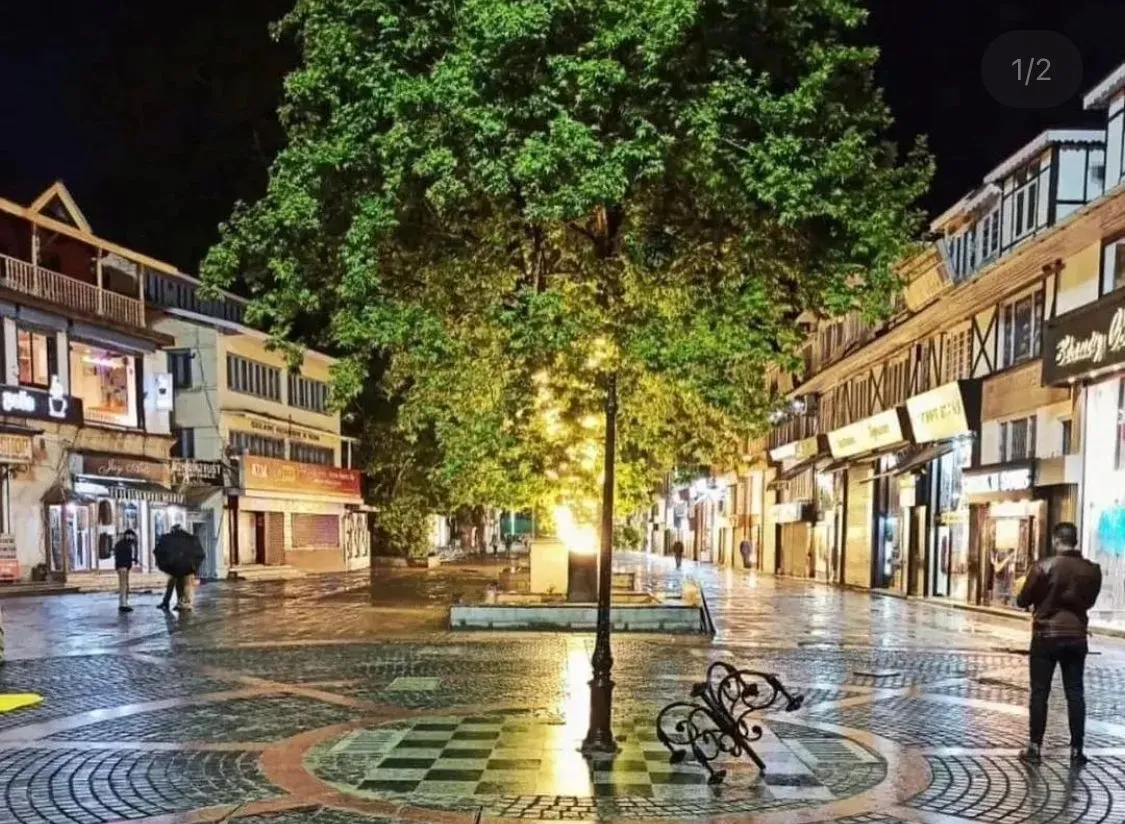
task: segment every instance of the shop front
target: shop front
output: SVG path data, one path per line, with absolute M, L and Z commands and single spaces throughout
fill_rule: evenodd
M 114 569 L 112 546 L 130 529 L 136 536 L 141 572 L 158 572 L 152 553 L 160 537 L 177 525 L 186 528 L 187 521 L 184 495 L 171 489 L 168 463 L 131 456 L 72 452 L 69 456 L 69 485 L 52 487 L 45 500 L 48 543 L 48 562 L 51 571 L 68 576 L 85 573 L 112 573 Z
M 1047 386 L 1079 386 L 1082 415 L 1081 480 L 1078 513 L 1082 554 L 1102 566 L 1103 588 L 1090 622 L 1096 625 L 1125 630 L 1125 292 L 1117 291 L 1096 303 L 1055 318 L 1046 329 L 1042 382 Z
M 774 525 L 777 552 L 775 560 L 777 574 L 806 578 L 818 578 L 818 553 L 826 538 L 824 529 L 814 525 L 819 518 L 816 466 L 830 456 L 825 436 L 814 436 L 775 447 L 769 452 L 770 459 L 779 469 L 769 486 L 776 494 L 776 502 L 771 511 L 771 519 Z M 827 556 L 827 544 L 823 548 Z
M 909 447 L 904 410 L 893 408 L 828 433 L 828 444 L 834 461 L 824 472 L 845 471 L 846 479 L 842 481 L 844 493 L 843 582 L 848 585 L 870 588 L 902 588 L 905 574 L 903 570 L 903 517 L 896 476 L 904 451 Z
M 1045 542 L 1046 501 L 1035 498 L 1035 461 L 1030 460 L 991 465 L 962 470 L 962 489 L 970 509 L 969 602 L 990 606 L 1014 608 L 1018 590 L 1017 585 L 1044 554 Z
M 910 572 L 908 590 L 911 594 L 953 599 L 963 602 L 968 598 L 969 513 L 962 487 L 962 473 L 972 464 L 976 434 L 980 424 L 982 395 L 979 382 L 966 380 L 949 383 L 912 397 L 906 403 L 913 439 L 919 450 L 903 468 L 901 497 L 910 522 Z
M 223 537 L 228 520 L 225 516 L 226 492 L 237 486 L 232 467 L 220 461 L 210 461 L 190 459 L 172 459 L 170 466 L 172 486 L 184 496 L 186 508 L 186 529 L 196 536 L 204 550 L 205 556 L 204 568 L 200 571 L 200 577 L 206 580 L 218 580 L 225 576 L 226 568 Z
M 818 471 L 815 475 L 816 496 L 813 535 L 815 570 L 814 576 L 817 580 L 828 583 L 841 583 L 842 541 L 844 530 L 844 473 Z
M 772 519 L 778 531 L 779 551 L 777 574 L 800 578 L 810 578 L 812 571 L 812 530 L 810 519 L 812 510 L 811 502 L 802 500 L 774 504 L 771 509 Z
M 359 558 L 348 558 L 349 543 L 344 537 L 366 527 L 366 515 L 363 511 L 361 476 L 356 470 L 247 456 L 240 458 L 240 490 L 235 507 L 236 526 L 229 560 L 232 566 L 286 564 L 307 571 L 341 571 L 364 567 L 370 564 L 369 555 Z M 347 523 L 349 518 L 358 522 L 354 525 Z

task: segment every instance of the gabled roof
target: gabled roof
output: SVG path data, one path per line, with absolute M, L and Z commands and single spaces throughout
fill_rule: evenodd
M 985 178 L 985 183 L 997 183 L 1033 160 L 1049 147 L 1053 145 L 1073 143 L 1105 143 L 1105 130 L 1053 129 L 1042 133 L 990 172 Z
M 931 231 L 938 231 L 957 217 L 968 215 L 1002 195 L 1000 188 L 994 184 L 988 183 L 970 192 L 941 214 L 934 218 L 930 225 Z
M 65 186 L 62 181 L 57 181 L 36 198 L 29 208 L 31 212 L 40 214 L 59 220 L 87 233 L 92 233 L 90 225 Z
M 1085 109 L 1097 109 L 1106 108 L 1113 97 L 1125 87 L 1125 64 L 1122 64 L 1086 94 L 1083 101 Z

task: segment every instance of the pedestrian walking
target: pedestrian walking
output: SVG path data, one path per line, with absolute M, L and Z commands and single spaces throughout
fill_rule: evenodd
M 131 529 L 127 529 L 113 547 L 114 564 L 118 579 L 119 613 L 128 613 L 134 611 L 129 604 L 130 588 L 130 576 L 132 568 L 138 564 L 136 533 Z
M 677 570 L 681 570 L 684 552 L 683 542 L 678 540 L 673 544 L 672 551 L 674 557 L 675 565 Z
M 157 607 L 166 611 L 171 607 L 171 597 L 174 591 L 177 597 L 176 611 L 191 611 L 193 607 L 192 601 L 191 578 L 202 568 L 204 552 L 198 538 L 182 529 L 181 525 L 175 524 L 171 530 L 160 537 L 154 550 L 154 554 L 158 567 L 169 576 L 163 599 Z
M 1029 745 L 1020 755 L 1020 760 L 1031 765 L 1039 765 L 1047 718 L 1049 697 L 1056 666 L 1061 669 L 1068 710 L 1071 768 L 1080 768 L 1089 761 L 1084 754 L 1086 711 L 1084 692 L 1084 671 L 1088 648 L 1088 612 L 1094 605 L 1101 590 L 1102 574 L 1099 566 L 1082 557 L 1078 549 L 1077 527 L 1072 523 L 1062 522 L 1054 527 L 1052 535 L 1053 556 L 1039 562 L 1032 567 L 1017 597 L 1017 604 L 1022 608 L 1034 608 L 1030 661 Z
M 750 541 L 747 539 L 743 539 L 740 543 L 739 549 L 743 564 L 744 569 L 751 569 L 751 559 L 752 547 Z

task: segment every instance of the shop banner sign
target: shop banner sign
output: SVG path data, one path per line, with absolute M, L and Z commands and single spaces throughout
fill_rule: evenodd
M 1125 295 L 1116 292 L 1111 298 L 1057 317 L 1047 325 L 1044 338 L 1043 381 L 1045 385 L 1065 384 L 1099 371 L 1125 366 Z
M 922 444 L 946 440 L 970 432 L 970 426 L 960 382 L 952 382 L 927 392 L 909 398 L 906 404 L 915 443 Z
M 807 501 L 797 501 L 784 503 L 776 504 L 771 507 L 772 520 L 776 523 L 780 524 L 801 522 L 805 520 L 805 516 L 808 505 Z
M 997 465 L 962 471 L 962 491 L 964 495 L 972 497 L 989 496 L 1029 491 L 1033 486 L 1033 468 L 1031 463 Z
M 242 479 L 245 490 L 255 490 L 353 497 L 361 497 L 361 473 L 355 470 L 248 456 L 242 457 Z
M 904 440 L 902 426 L 897 408 L 886 411 L 828 433 L 828 439 L 832 457 L 839 459 L 846 458 L 889 446 Z
M 56 375 L 50 391 L 43 391 L 20 387 L 10 387 L 0 390 L 0 414 L 39 420 L 76 424 L 83 422 L 83 409 L 81 400 L 64 394 Z
M 334 440 L 338 440 L 338 436 L 328 432 L 321 432 L 311 429 L 305 428 L 293 423 L 284 421 L 274 421 L 243 415 L 234 415 L 236 424 L 239 429 L 278 438 L 287 438 L 314 444 L 319 444 Z
M 20 569 L 14 534 L 0 534 L 0 580 L 11 581 L 18 581 L 20 577 Z
M 169 468 L 167 463 L 136 458 L 128 456 L 87 454 L 81 456 L 81 468 L 75 473 L 94 477 L 145 481 L 165 486 L 169 484 Z
M 171 475 L 173 483 L 177 485 L 194 486 L 209 486 L 220 487 L 224 486 L 225 471 L 221 461 L 208 461 L 189 459 L 172 459 L 171 464 Z
M 25 435 L 0 433 L 0 464 L 30 464 L 33 457 L 33 450 L 32 437 Z
M 770 451 L 770 457 L 773 462 L 780 463 L 787 460 L 802 461 L 815 457 L 821 452 L 821 442 L 819 437 L 815 436 L 780 446 Z

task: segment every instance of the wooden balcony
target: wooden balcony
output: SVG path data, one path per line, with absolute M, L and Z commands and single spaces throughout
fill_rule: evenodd
M 29 263 L 0 254 L 0 287 L 87 315 L 103 318 L 111 322 L 135 328 L 145 328 L 143 302 Z

